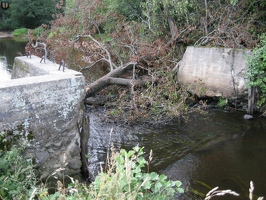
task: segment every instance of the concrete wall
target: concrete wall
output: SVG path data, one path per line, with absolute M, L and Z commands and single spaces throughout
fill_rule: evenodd
M 245 71 L 247 68 L 245 57 L 245 55 L 250 53 L 250 50 L 223 48 L 192 47 L 187 47 L 186 51 L 180 63 L 178 74 L 178 78 L 179 82 L 183 84 L 190 85 L 193 89 L 198 91 L 201 95 L 213 96 L 234 97 L 244 95 L 246 95 L 247 90 L 244 79 L 245 75 Z
M 30 59 L 25 57 L 16 57 L 15 60 L 12 78 L 17 78 L 10 81 L 0 82 L 0 131 L 16 130 L 18 126 L 22 126 L 26 134 L 31 134 L 32 137 L 27 148 L 27 153 L 35 158 L 40 175 L 42 179 L 46 179 L 50 175 L 56 170 L 60 168 L 65 168 L 64 175 L 73 175 L 81 172 L 81 143 L 79 133 L 82 132 L 82 125 L 84 121 L 83 106 L 83 100 L 85 96 L 85 80 L 81 73 L 68 69 L 64 72 L 58 70 L 58 65 L 48 61 L 45 63 L 40 63 L 40 58 L 34 56 Z M 88 134 L 85 138 L 88 139 Z

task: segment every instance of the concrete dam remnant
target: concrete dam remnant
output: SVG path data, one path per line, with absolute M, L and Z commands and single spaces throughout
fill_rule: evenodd
M 188 46 L 183 57 L 179 64 L 178 74 L 177 76 L 180 83 L 187 85 L 191 85 L 201 91 L 200 95 L 213 96 L 232 97 L 247 96 L 248 91 L 245 82 L 245 71 L 247 67 L 245 56 L 246 55 L 251 53 L 251 50 L 245 49 L 222 48 L 218 48 L 198 47 Z
M 82 162 L 86 155 L 87 149 L 84 145 L 88 139 L 89 135 L 88 121 L 84 113 L 85 83 L 85 79 L 81 73 L 68 69 L 63 72 L 58 70 L 58 65 L 49 61 L 45 63 L 40 63 L 40 58 L 35 56 L 29 58 L 24 56 L 15 58 L 11 81 L 0 82 L 0 131 L 7 131 L 16 130 L 18 126 L 22 126 L 26 133 L 31 133 L 32 139 L 28 141 L 29 143 L 25 153 L 35 158 L 38 171 L 41 179 L 45 179 L 54 172 L 60 168 L 64 169 L 63 172 L 56 174 L 60 177 L 62 174 L 71 176 L 79 173 L 87 168 Z

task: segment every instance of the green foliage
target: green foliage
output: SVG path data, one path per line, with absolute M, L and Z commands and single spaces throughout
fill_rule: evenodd
M 113 156 L 114 159 L 110 161 L 112 167 L 111 167 L 107 173 L 100 173 L 97 177 L 95 181 L 92 185 L 93 190 L 97 193 L 97 198 L 100 199 L 168 199 L 171 197 L 173 197 L 176 192 L 182 193 L 185 191 L 180 187 L 182 182 L 167 180 L 166 175 L 159 175 L 155 172 L 149 173 L 145 173 L 141 170 L 147 165 L 147 162 L 143 156 L 143 148 L 136 146 L 132 150 L 127 152 L 126 150 L 122 149 L 119 154 Z M 115 163 L 114 165 L 111 163 Z
M 264 33 L 260 38 L 260 43 L 257 47 L 253 49 L 252 54 L 250 57 L 249 55 L 247 60 L 249 68 L 246 73 L 247 83 L 249 87 L 254 86 L 252 87 L 257 87 L 260 91 L 260 98 L 257 106 L 261 106 L 266 103 L 266 36 Z
M 39 0 L 12 0 L 12 2 L 10 2 L 10 8 L 2 14 L 2 17 L 0 13 L 1 26 L 0 29 L 6 29 L 13 30 L 17 28 L 23 27 L 30 28 L 35 28 L 39 26 L 43 23 L 47 24 L 53 19 L 51 14 L 55 14 L 56 10 L 56 1 L 52 0 L 45 0 L 47 1 Z
M 36 182 L 32 163 L 21 156 L 24 150 L 24 146 L 13 146 L 10 151 L 6 151 L 0 150 L 0 199 L 11 199 L 22 200 L 30 198 L 31 190 L 35 186 Z
M 128 0 L 103 0 L 104 5 L 107 5 L 109 11 L 110 10 L 114 10 L 119 14 L 125 16 L 127 20 L 138 20 L 140 16 L 142 16 L 141 2 L 144 2 L 141 0 L 134 0 L 136 1 Z
M 220 97 L 217 104 L 218 107 L 224 107 L 227 103 L 225 98 Z
M 13 34 L 14 36 L 27 35 L 28 31 L 28 29 L 26 28 L 21 28 L 19 29 L 15 29 L 13 32 Z
M 180 24 L 185 24 L 189 22 L 189 19 L 193 16 L 188 14 L 193 10 L 190 9 L 194 8 L 193 9 L 197 8 L 197 4 L 193 4 L 193 1 L 183 0 L 178 1 L 174 0 L 175 1 L 163 0 L 164 1 L 158 0 L 148 0 L 141 3 L 141 7 L 143 8 L 143 15 L 148 23 L 147 23 L 153 31 L 154 32 L 159 35 L 163 34 L 164 32 L 169 30 L 169 26 L 168 22 L 169 19 L 173 19 L 179 23 Z
M 134 150 L 127 151 L 123 149 L 118 154 L 111 150 L 111 156 L 108 160 L 108 172 L 101 172 L 96 178 L 94 182 L 89 185 L 82 184 L 72 179 L 72 183 L 66 188 L 63 188 L 62 182 L 58 182 L 58 187 L 56 193 L 48 195 L 47 188 L 40 189 L 38 193 L 39 198 L 44 200 L 63 199 L 71 200 L 80 199 L 97 199 L 102 200 L 107 199 L 120 200 L 151 199 L 169 199 L 174 196 L 175 193 L 182 193 L 185 191 L 180 187 L 182 182 L 167 180 L 166 175 L 159 175 L 155 172 L 149 173 L 144 173 L 143 168 L 147 165 L 147 161 L 143 157 L 144 153 L 142 148 L 137 146 L 132 149 Z M 150 154 L 150 161 L 152 155 Z
M 236 5 L 238 2 L 238 0 L 230 0 L 230 2 L 232 5 Z
M 34 37 L 35 36 L 37 36 L 41 35 L 42 31 L 43 33 L 44 28 L 40 27 L 36 28 L 35 28 L 33 32 Z

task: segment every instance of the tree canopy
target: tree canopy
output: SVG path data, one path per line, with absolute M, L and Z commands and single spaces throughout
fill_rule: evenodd
M 10 8 L 6 10 L 1 10 L 0 19 L 1 19 L 0 30 L 14 30 L 14 29 L 23 27 L 30 28 L 35 28 L 39 26 L 44 23 L 44 24 L 48 24 L 53 18 L 54 17 L 51 17 L 57 13 L 57 9 L 56 4 L 57 6 L 58 2 L 54 0 L 33 0 L 35 1 L 29 0 L 10 0 Z

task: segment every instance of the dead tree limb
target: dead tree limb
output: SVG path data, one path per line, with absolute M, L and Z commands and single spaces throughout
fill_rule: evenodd
M 112 61 L 110 52 L 105 48 L 103 44 L 102 44 L 89 34 L 90 35 L 77 35 L 75 42 L 79 40 L 81 38 L 89 38 L 97 44 L 100 48 L 106 52 L 108 59 L 104 59 L 107 60 L 108 60 L 108 61 L 110 68 L 111 71 L 115 69 L 116 68 L 118 67 L 112 62 Z
M 35 49 L 40 46 L 44 46 L 42 48 L 44 51 L 44 55 L 42 56 L 45 56 L 41 59 L 44 59 L 44 63 L 46 59 L 47 61 L 47 47 L 46 43 L 42 42 L 37 42 L 37 40 L 35 44 L 31 44 L 31 46 Z
M 108 64 L 109 62 L 107 59 L 103 58 L 102 58 L 98 60 L 88 66 L 85 67 L 80 70 L 80 72 L 84 71 L 85 70 L 89 70 L 90 69 L 98 63 L 103 62 Z
M 152 80 L 146 79 L 147 80 L 142 79 L 132 80 L 132 79 L 120 78 L 119 77 L 125 73 L 127 71 L 132 69 L 134 65 L 138 64 L 134 62 L 130 62 L 128 63 L 123 65 L 119 67 L 118 67 L 104 76 L 100 78 L 92 83 L 88 85 L 86 95 L 86 97 L 89 97 L 95 95 L 95 93 L 110 85 L 114 85 L 131 86 L 133 80 L 134 85 L 136 86 L 143 85 Z

